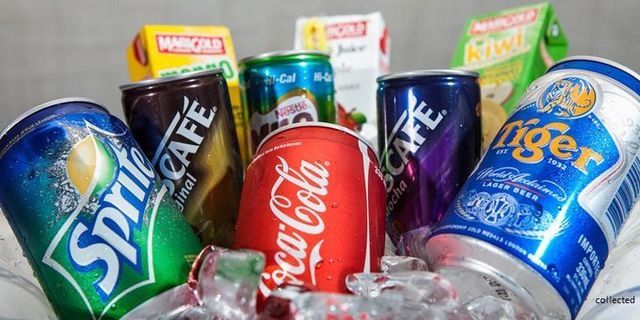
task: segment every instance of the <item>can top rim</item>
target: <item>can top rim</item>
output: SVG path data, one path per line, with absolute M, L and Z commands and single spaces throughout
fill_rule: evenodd
M 0 141 L 7 135 L 9 131 L 19 123 L 28 117 L 38 112 L 53 106 L 69 102 L 87 102 L 95 105 L 103 109 L 107 112 L 109 112 L 106 107 L 95 101 L 91 99 L 80 97 L 70 97 L 66 98 L 62 98 L 42 103 L 31 108 L 26 111 L 13 120 L 7 127 L 0 132 Z
M 280 58 L 293 56 L 300 55 L 309 55 L 320 56 L 324 58 L 328 58 L 330 57 L 328 53 L 318 50 L 282 50 L 278 51 L 275 51 L 249 56 L 242 59 L 238 62 L 238 65 L 247 64 L 253 62 L 257 62 L 261 60 L 265 60 L 273 58 Z
M 417 77 L 442 76 L 461 76 L 478 77 L 479 73 L 475 71 L 468 70 L 448 69 L 432 69 L 430 70 L 417 70 L 404 72 L 392 73 L 380 76 L 376 80 L 380 82 L 391 80 L 403 79 Z
M 640 81 L 640 75 L 631 69 L 617 62 L 604 58 L 594 56 L 586 55 L 576 55 L 574 56 L 570 56 L 562 59 L 553 64 L 548 70 L 547 72 L 551 70 L 555 67 L 561 64 L 571 61 L 579 61 L 577 60 L 591 61 L 603 63 L 619 69 L 624 72 L 629 74 L 637 80 Z
M 262 140 L 256 149 L 255 155 L 259 154 L 262 146 L 275 135 L 288 130 L 297 128 L 302 127 L 320 127 L 332 129 L 348 134 L 363 142 L 372 152 L 374 154 L 377 161 L 380 162 L 379 156 L 378 155 L 370 142 L 358 133 L 352 130 L 346 128 L 340 125 L 322 122 L 300 122 L 291 124 L 281 127 L 270 133 Z
M 180 74 L 172 76 L 155 78 L 142 80 L 140 81 L 127 83 L 119 86 L 119 90 L 125 91 L 151 85 L 160 84 L 191 78 L 201 77 L 210 75 L 219 74 L 223 74 L 223 69 L 219 68 L 214 69 L 196 72 Z

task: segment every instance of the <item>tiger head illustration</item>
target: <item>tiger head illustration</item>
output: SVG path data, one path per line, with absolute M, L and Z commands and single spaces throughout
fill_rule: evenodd
M 551 113 L 557 116 L 568 118 L 578 117 L 586 114 L 594 107 L 596 100 L 596 93 L 594 87 L 585 79 L 577 77 L 566 77 L 555 82 L 544 91 L 538 101 L 538 111 L 544 113 Z

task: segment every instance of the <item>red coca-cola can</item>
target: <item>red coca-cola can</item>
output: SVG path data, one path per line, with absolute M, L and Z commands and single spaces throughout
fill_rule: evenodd
M 242 193 L 234 248 L 247 248 L 262 251 L 266 257 L 266 266 L 260 280 L 259 289 L 261 298 L 268 296 L 273 289 L 284 283 L 289 283 L 307 286 L 323 291 L 346 292 L 344 280 L 348 274 L 358 272 L 378 272 L 384 249 L 385 229 L 385 188 L 377 157 L 371 146 L 355 132 L 336 125 L 321 123 L 299 123 L 280 128 L 266 137 L 257 149 L 257 155 L 247 169 Z

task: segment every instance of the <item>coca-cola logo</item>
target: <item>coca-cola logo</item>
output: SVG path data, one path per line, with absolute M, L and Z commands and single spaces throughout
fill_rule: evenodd
M 275 166 L 275 170 L 278 176 L 271 189 L 269 205 L 271 212 L 279 220 L 276 242 L 278 249 L 273 256 L 276 266 L 262 273 L 259 286 L 261 292 L 265 297 L 269 295 L 272 289 L 266 282 L 271 281 L 277 286 L 286 283 L 302 285 L 301 277 L 308 275 L 312 284 L 316 286 L 316 266 L 322 259 L 320 252 L 324 240 L 321 236 L 325 228 L 322 215 L 328 210 L 322 198 L 328 195 L 329 172 L 325 166 L 318 162 L 309 162 L 302 159 L 298 170 L 291 168 L 285 159 L 278 156 L 280 163 Z M 292 192 L 292 187 L 298 191 Z M 282 191 L 286 189 L 286 193 Z
M 335 24 L 327 25 L 325 29 L 327 39 L 337 39 L 357 37 L 361 37 L 366 35 L 367 31 L 367 21 L 357 21 L 353 22 L 337 23 Z

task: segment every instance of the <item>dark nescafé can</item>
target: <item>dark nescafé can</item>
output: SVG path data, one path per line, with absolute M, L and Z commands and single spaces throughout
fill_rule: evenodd
M 169 190 L 176 203 L 203 242 L 226 246 L 232 243 L 242 181 L 243 170 L 227 86 L 221 70 L 213 70 L 199 73 L 147 80 L 121 86 L 123 107 L 126 119 L 134 136 Z
M 378 78 L 378 91 L 377 95 L 381 160 L 387 191 L 388 232 L 392 240 L 397 241 L 401 233 L 423 226 L 435 224 L 442 216 L 479 159 L 481 151 L 480 98 L 479 87 L 477 81 L 477 73 L 457 70 L 426 70 L 386 75 Z

